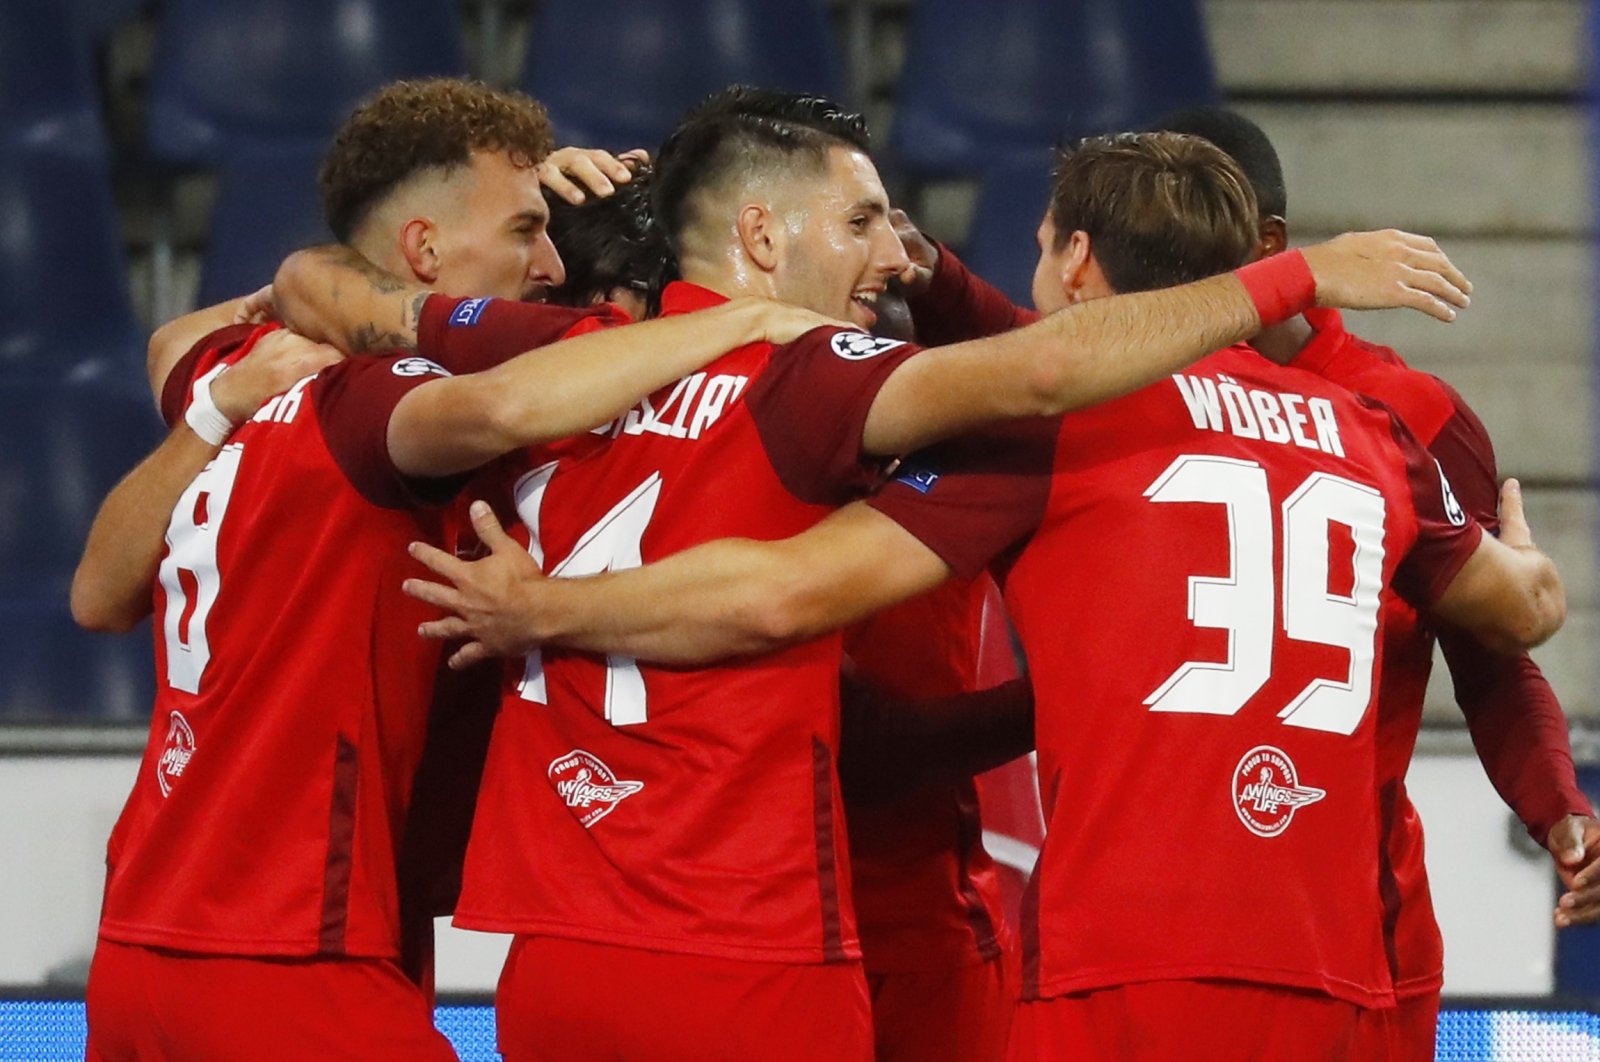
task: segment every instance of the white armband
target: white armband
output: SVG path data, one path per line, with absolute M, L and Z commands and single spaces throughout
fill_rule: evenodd
M 197 379 L 193 385 L 191 402 L 185 413 L 185 421 L 197 436 L 213 446 L 221 446 L 236 427 L 216 406 L 211 393 L 211 383 L 229 367 L 225 364 L 218 366 Z

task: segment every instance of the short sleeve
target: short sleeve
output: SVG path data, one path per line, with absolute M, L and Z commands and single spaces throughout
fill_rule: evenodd
M 953 439 L 906 458 L 894 479 L 867 503 L 895 521 L 945 561 L 959 577 L 972 578 L 1003 555 L 1020 548 L 1042 523 L 1049 497 L 1055 450 L 1060 433 L 1061 417 L 1011 421 L 979 433 Z
M 352 486 L 372 504 L 389 509 L 416 509 L 440 505 L 452 499 L 470 475 L 430 478 L 408 476 L 395 466 L 387 444 L 388 423 L 396 407 L 408 392 L 433 380 L 451 375 L 434 362 L 417 356 L 351 358 L 323 370 L 312 383 L 310 392 L 328 450 Z
M 1405 462 L 1407 484 L 1417 520 L 1417 537 L 1397 569 L 1394 584 L 1401 596 L 1418 608 L 1427 608 L 1440 598 L 1481 542 L 1483 528 L 1463 509 L 1446 474 L 1438 461 L 1421 445 L 1399 419 L 1390 413 L 1391 432 Z
M 487 370 L 521 353 L 565 338 L 584 322 L 593 320 L 587 331 L 603 326 L 627 323 L 627 316 L 608 304 L 582 309 L 492 298 L 460 299 L 437 295 L 426 299 L 418 325 L 418 354 L 441 365 L 455 375 Z
M 1445 472 L 1465 512 L 1493 534 L 1498 530 L 1499 485 L 1496 456 L 1489 434 L 1479 418 L 1456 391 L 1443 381 L 1435 381 L 1453 402 L 1455 412 L 1431 441 L 1428 448 Z
M 876 479 L 879 462 L 865 458 L 860 447 L 866 419 L 881 387 L 897 367 L 921 348 L 912 344 L 837 328 L 818 328 L 771 352 L 769 365 L 751 386 L 745 400 L 768 457 L 787 491 L 807 504 L 840 505 L 861 493 Z
M 235 324 L 213 331 L 198 341 L 170 370 L 163 384 L 161 399 L 161 414 L 168 427 L 175 425 L 184 415 L 191 401 L 193 383 L 220 363 L 236 361 L 246 353 L 261 336 L 280 326 L 274 325 Z

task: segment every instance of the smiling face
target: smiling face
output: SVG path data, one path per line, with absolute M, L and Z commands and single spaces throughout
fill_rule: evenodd
M 870 329 L 877 321 L 876 301 L 891 278 L 909 266 L 905 249 L 888 220 L 889 200 L 873 163 L 865 153 L 839 145 L 829 149 L 825 175 L 793 182 L 793 191 L 778 208 L 787 237 L 773 276 L 776 298 Z

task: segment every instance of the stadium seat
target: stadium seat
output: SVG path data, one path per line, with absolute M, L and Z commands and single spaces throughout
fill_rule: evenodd
M 4 32 L 0 32 L 0 141 L 32 150 L 48 149 L 63 153 L 104 156 L 105 136 L 86 45 L 76 36 L 74 9 L 49 0 L 14 0 L 21 10 L 7 10 Z
M 148 101 L 148 144 L 153 157 L 172 164 L 217 165 L 232 138 L 243 135 L 259 137 L 326 136 L 336 128 L 362 96 L 390 79 L 465 72 L 465 56 L 459 4 L 450 0 L 167 0 L 158 30 Z
M 84 720 L 100 722 L 148 720 L 154 689 L 154 655 L 148 620 L 128 635 L 95 634 L 76 627 L 67 605 L 67 584 L 58 580 L 25 593 L 0 593 L 0 722 Z
M 205 306 L 252 291 L 271 280 L 279 263 L 291 251 L 315 243 L 331 242 L 332 238 L 323 221 L 317 186 L 318 167 L 326 146 L 324 139 L 284 141 L 244 141 L 230 148 L 222 164 L 203 266 L 199 303 Z
M 1069 138 L 1134 128 L 1171 109 L 1216 99 L 1215 81 L 1198 0 L 997 0 L 981 4 L 963 0 L 921 0 L 913 7 L 893 137 L 895 154 L 907 171 L 921 178 L 980 174 L 991 167 Z
M 134 318 L 121 242 L 104 159 L 33 148 L 0 138 L 0 377 L 19 373 L 61 376 L 83 360 L 106 359 L 133 364 L 142 361 L 143 331 Z
M 744 83 L 837 96 L 841 84 L 836 43 L 824 0 L 657 0 L 649 5 L 622 0 L 542 0 L 534 21 L 523 79 L 524 88 L 548 106 L 560 143 L 612 148 L 656 147 L 691 105 L 729 84 Z
M 1031 283 L 1039 256 L 1036 233 L 1047 206 L 1050 182 L 1050 152 L 1035 147 L 1030 158 L 1025 157 L 990 171 L 981 188 L 966 246 L 964 261 L 974 272 L 1006 293 L 1015 303 L 1032 307 Z
M 141 381 L 108 376 L 90 378 L 85 374 L 66 380 L 0 378 L 0 592 L 35 586 L 40 579 L 71 575 L 90 524 L 102 500 L 119 478 L 157 443 L 163 429 Z

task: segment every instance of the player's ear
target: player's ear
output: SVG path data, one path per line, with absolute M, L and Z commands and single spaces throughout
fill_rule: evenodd
M 1257 258 L 1263 258 L 1280 253 L 1288 248 L 1287 225 L 1285 219 L 1277 215 L 1263 216 L 1260 223 L 1259 238 L 1256 250 Z
M 434 285 L 437 281 L 442 263 L 438 229 L 430 218 L 416 217 L 406 221 L 400 230 L 399 237 L 400 252 L 415 279 L 426 285 Z
M 759 268 L 768 273 L 776 270 L 780 261 L 786 234 L 780 220 L 765 203 L 748 203 L 739 211 L 736 223 L 738 237 L 745 255 Z
M 1100 269 L 1093 257 L 1091 239 L 1085 231 L 1077 230 L 1070 235 L 1065 251 L 1061 256 L 1061 284 L 1069 302 L 1074 303 L 1081 302 L 1092 296 L 1088 290 Z

